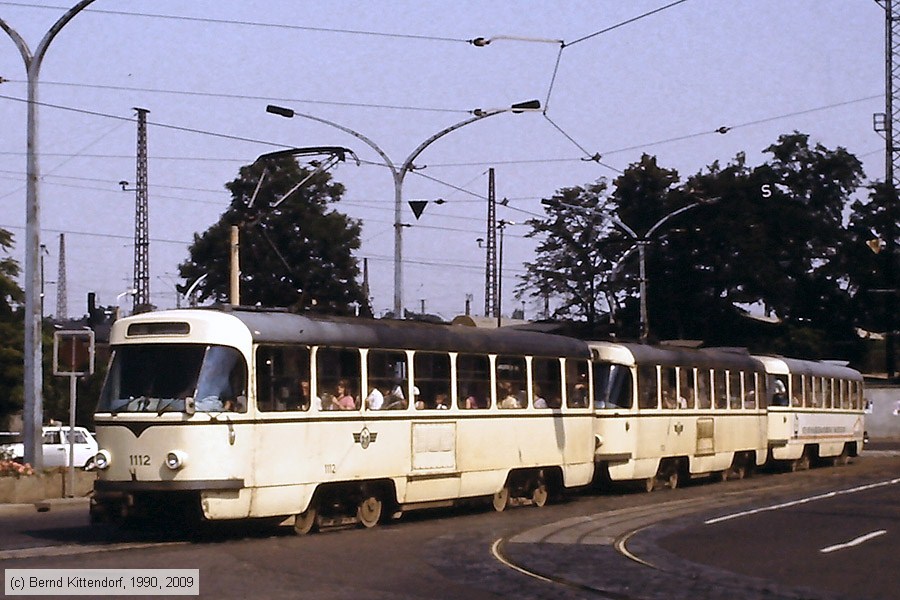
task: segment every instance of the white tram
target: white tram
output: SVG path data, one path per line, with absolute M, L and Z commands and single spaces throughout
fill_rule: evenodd
M 589 402 L 590 361 L 587 346 L 578 340 L 537 333 L 389 321 L 316 317 L 246 309 L 193 309 L 140 314 L 116 322 L 111 333 L 112 360 L 95 415 L 99 474 L 91 507 L 92 521 L 183 513 L 208 520 L 293 516 L 297 533 L 305 533 L 324 523 L 357 521 L 368 527 L 405 510 L 451 504 L 462 499 L 489 497 L 500 511 L 515 497 L 543 505 L 556 490 L 589 484 L 593 473 L 592 411 Z
M 864 429 L 864 414 L 863 379 L 860 373 L 848 367 L 822 362 L 801 360 L 772 356 L 756 356 L 765 365 L 772 394 L 768 410 L 767 430 L 770 460 L 796 470 L 808 468 L 813 461 L 845 464 L 851 456 L 857 456 L 863 447 Z
M 629 343 L 589 342 L 593 363 L 596 462 L 599 481 L 637 481 L 650 492 L 660 480 L 674 489 L 682 479 L 712 474 L 724 479 L 730 476 L 742 477 L 750 470 L 765 463 L 767 451 L 766 424 L 767 380 L 762 364 L 742 349 L 690 349 L 673 346 L 651 346 Z

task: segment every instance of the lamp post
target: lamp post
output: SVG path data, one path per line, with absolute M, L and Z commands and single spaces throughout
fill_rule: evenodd
M 328 125 L 350 134 L 370 146 L 379 156 L 392 173 L 394 188 L 394 287 L 393 309 L 395 318 L 403 318 L 402 231 L 404 225 L 402 219 L 403 182 L 408 172 L 414 169 L 413 162 L 429 145 L 444 136 L 467 125 L 489 117 L 508 112 L 518 113 L 540 111 L 540 101 L 533 100 L 519 103 L 506 108 L 488 109 L 476 109 L 471 112 L 473 116 L 443 129 L 434 134 L 418 145 L 398 168 L 389 157 L 376 143 L 366 136 L 345 126 L 323 118 L 295 111 L 291 109 L 273 105 L 267 105 L 267 112 L 288 118 L 297 116 Z
M 501 219 L 497 223 L 497 228 L 499 232 L 498 263 L 497 291 L 496 306 L 495 310 L 497 317 L 497 328 L 501 327 L 502 294 L 503 270 L 503 260 L 504 234 L 505 228 L 509 225 L 515 225 L 518 223 Z
M 646 247 L 660 227 L 672 218 L 696 207 L 714 203 L 720 199 L 719 197 L 698 201 L 666 214 L 652 225 L 642 236 L 607 210 L 596 211 L 588 209 L 603 214 L 612 223 L 632 239 L 634 243 L 622 256 L 612 270 L 610 276 L 611 280 L 625 260 L 636 248 L 639 256 L 639 289 L 640 311 L 640 341 L 645 344 L 649 336 L 649 322 L 647 302 Z M 550 206 L 559 205 L 560 201 L 542 200 L 543 204 Z M 571 208 L 581 208 L 570 204 Z M 612 313 L 613 307 L 610 303 L 610 310 Z
M 24 459 L 38 469 L 44 465 L 41 443 L 42 420 L 42 340 L 40 299 L 36 297 L 40 288 L 40 271 L 38 258 L 40 250 L 40 205 L 38 195 L 39 168 L 37 154 L 37 112 L 39 70 L 49 45 L 62 28 L 79 12 L 95 0 L 82 0 L 64 14 L 47 32 L 33 54 L 23 38 L 1 18 L 0 27 L 7 33 L 19 50 L 25 64 L 27 81 L 26 168 L 26 235 L 24 283 L 25 291 L 24 363 Z

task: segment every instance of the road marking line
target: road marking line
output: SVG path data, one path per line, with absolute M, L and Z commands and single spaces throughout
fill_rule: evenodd
M 69 545 L 33 547 L 0 551 L 0 561 L 30 558 L 58 557 L 125 550 L 161 547 L 187 544 L 191 542 L 134 542 L 92 546 Z
M 859 545 L 865 542 L 878 537 L 887 533 L 887 530 L 879 530 L 871 533 L 866 534 L 848 542 L 827 547 L 820 550 L 821 553 L 827 553 L 852 547 Z
M 900 483 L 900 478 L 890 480 L 856 487 L 844 490 L 834 491 L 789 502 L 740 512 L 711 519 L 704 521 L 706 525 L 714 524 L 742 517 L 799 505 L 815 501 L 858 492 L 896 484 Z

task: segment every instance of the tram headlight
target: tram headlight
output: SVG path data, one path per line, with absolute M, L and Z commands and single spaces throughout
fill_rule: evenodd
M 110 467 L 111 459 L 111 455 L 107 450 L 103 449 L 98 451 L 95 455 L 93 459 L 93 463 L 94 467 L 98 470 L 104 470 Z
M 165 462 L 167 467 L 172 470 L 179 470 L 185 466 L 187 459 L 187 455 L 185 452 L 178 450 L 174 450 L 167 453 Z

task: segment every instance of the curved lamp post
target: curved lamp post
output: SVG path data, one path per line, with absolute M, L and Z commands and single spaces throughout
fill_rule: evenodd
M 592 212 L 598 212 L 604 216 L 633 240 L 634 244 L 620 257 L 610 274 L 610 280 L 614 277 L 624 262 L 636 248 L 639 255 L 640 336 L 641 343 L 646 343 L 649 336 L 649 321 L 647 305 L 647 291 L 646 258 L 645 247 L 649 244 L 650 240 L 659 229 L 663 225 L 672 218 L 696 207 L 714 203 L 721 198 L 717 197 L 698 201 L 666 214 L 651 226 L 642 236 L 607 210 L 600 210 L 586 209 Z M 552 200 L 546 199 L 541 202 L 547 206 L 558 206 L 561 202 Z M 615 310 L 610 302 L 610 311 Z M 569 204 L 573 208 L 582 208 L 577 206 Z
M 26 219 L 25 278 L 24 387 L 24 459 L 39 470 L 43 465 L 41 441 L 42 421 L 42 354 L 41 307 L 37 294 L 40 289 L 40 270 L 38 257 L 40 252 L 40 207 L 38 192 L 39 169 L 37 155 L 37 118 L 38 78 L 42 61 L 51 42 L 64 26 L 79 12 L 95 0 L 82 0 L 64 14 L 47 32 L 33 54 L 23 38 L 1 18 L 0 27 L 8 34 L 19 50 L 24 61 L 27 76 Z
M 403 184 L 406 174 L 414 169 L 413 161 L 431 144 L 442 137 L 462 127 L 489 117 L 508 112 L 518 113 L 540 111 L 540 102 L 535 100 L 515 104 L 507 108 L 487 109 L 476 109 L 471 111 L 473 116 L 443 129 L 434 134 L 417 146 L 398 168 L 389 157 L 376 143 L 366 136 L 347 127 L 323 118 L 295 111 L 291 109 L 273 105 L 267 105 L 267 112 L 288 118 L 300 117 L 328 125 L 350 134 L 370 146 L 379 156 L 392 173 L 394 186 L 394 290 L 393 307 L 395 318 L 403 318 L 402 255 L 402 216 Z

